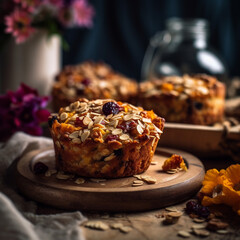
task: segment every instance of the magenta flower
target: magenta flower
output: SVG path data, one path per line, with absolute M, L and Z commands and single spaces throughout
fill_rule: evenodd
M 11 91 L 7 92 L 7 94 L 0 96 L 0 140 L 5 140 L 12 135 L 15 131 L 21 131 L 25 132 L 29 134 L 38 136 L 42 134 L 42 129 L 40 124 L 47 121 L 50 114 L 48 110 L 45 109 L 49 100 L 48 97 L 40 97 L 37 91 L 22 83 L 19 89 L 15 92 Z
M 79 26 L 90 27 L 93 25 L 92 19 L 95 13 L 93 7 L 89 5 L 87 1 L 85 0 L 75 0 L 73 3 L 73 7 L 75 23 Z
M 31 25 L 31 19 L 29 15 L 26 11 L 17 9 L 10 15 L 5 17 L 5 23 L 7 27 L 5 31 L 7 33 L 12 33 L 12 35 L 16 38 L 16 42 L 18 43 L 22 43 L 23 42 L 32 35 L 35 30 Z
M 14 2 L 21 4 L 22 7 L 26 9 L 30 12 L 33 12 L 36 8 L 37 7 L 40 5 L 41 0 L 14 0 Z

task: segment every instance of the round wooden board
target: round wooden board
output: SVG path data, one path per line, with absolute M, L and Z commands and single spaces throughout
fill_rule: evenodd
M 48 178 L 44 175 L 35 175 L 31 169 L 31 163 L 36 160 L 50 158 L 54 159 L 54 149 L 43 149 L 30 152 L 21 158 L 18 163 L 16 168 L 17 180 L 17 185 L 20 191 L 29 198 L 42 203 L 63 209 L 73 210 L 94 211 L 123 212 L 152 210 L 178 203 L 189 198 L 198 191 L 201 186 L 205 171 L 201 161 L 191 154 L 178 150 L 166 148 L 160 148 L 156 150 L 153 161 L 158 163 L 155 165 L 150 165 L 149 169 L 141 175 L 149 175 L 157 179 L 157 184 L 150 184 L 144 183 L 144 185 L 137 187 L 132 187 L 132 184 L 136 177 L 130 177 L 115 179 L 110 179 L 103 182 L 93 182 L 91 179 L 85 178 L 86 182 L 80 185 L 76 184 L 73 179 L 65 180 L 57 179 L 55 174 Z M 188 171 L 183 171 L 173 174 L 165 173 L 161 171 L 161 167 L 164 161 L 173 154 L 178 154 L 183 157 L 188 167 Z

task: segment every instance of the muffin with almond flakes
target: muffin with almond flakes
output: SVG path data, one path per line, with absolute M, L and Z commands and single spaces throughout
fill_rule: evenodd
M 129 78 L 113 70 L 110 66 L 105 63 L 101 62 L 86 61 L 82 63 L 77 65 L 65 66 L 61 72 L 58 75 L 54 84 L 53 84 L 51 93 L 52 97 L 53 107 L 55 111 L 59 111 L 60 107 L 64 107 L 75 101 L 76 101 L 80 98 L 86 98 L 90 100 L 99 99 L 108 99 L 110 98 L 119 101 L 135 103 L 138 89 L 138 86 L 135 80 Z
M 165 120 L 157 115 L 152 111 L 145 111 L 140 107 L 136 107 L 130 104 L 120 102 L 110 99 L 100 99 L 90 101 L 86 99 L 79 99 L 79 100 L 61 109 L 57 115 L 50 115 L 49 120 L 50 131 L 53 139 L 55 151 L 57 169 L 63 171 L 76 174 L 84 177 L 101 178 L 116 178 L 130 176 L 146 171 L 150 164 L 164 127 Z
M 225 91 L 225 85 L 219 81 L 214 77 L 202 74 L 192 75 L 185 75 L 181 77 L 177 76 L 171 76 L 160 79 L 155 79 L 141 83 L 140 86 L 139 99 L 139 103 L 144 109 L 151 110 L 165 118 L 167 122 L 186 123 L 204 125 L 212 125 L 218 122 L 222 122 L 224 115 Z

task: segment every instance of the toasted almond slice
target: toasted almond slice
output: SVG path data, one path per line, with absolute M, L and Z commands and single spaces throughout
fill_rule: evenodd
M 75 181 L 76 184 L 83 184 L 85 181 L 85 179 L 81 178 L 77 178 Z
M 88 130 L 86 131 L 84 131 L 81 136 L 81 141 L 83 142 L 89 137 L 90 133 L 90 131 Z
M 120 227 L 119 230 L 124 233 L 128 233 L 133 230 L 132 229 L 132 228 L 128 226 L 122 226 L 124 227 Z
M 136 184 L 143 184 L 143 181 L 141 180 L 134 180 L 133 183 Z
M 183 213 L 179 211 L 175 211 L 173 212 L 169 212 L 168 214 L 169 216 L 178 218 L 181 217 Z
M 93 121 L 91 120 L 88 125 L 88 129 L 91 129 L 93 126 Z
M 71 110 L 69 106 L 67 106 L 66 108 L 65 106 L 65 111 L 70 112 Z
M 105 230 L 109 229 L 108 225 L 100 221 L 90 221 L 88 222 L 83 226 L 99 230 Z
M 206 227 L 206 225 L 204 224 L 194 224 L 196 225 L 192 225 L 192 229 L 205 229 Z
M 68 114 L 64 112 L 62 114 L 61 112 L 60 119 L 61 121 L 65 121 L 68 117 Z
M 97 116 L 94 121 L 94 124 L 102 123 L 100 122 L 105 118 L 102 116 L 97 117 L 99 116 Z
M 128 114 L 126 115 L 122 118 L 126 121 L 130 120 L 134 117 L 133 116 L 132 114 Z
M 95 178 L 91 178 L 90 181 L 98 183 L 100 182 L 104 182 L 108 180 L 104 179 L 99 178 L 101 179 Z
M 77 101 L 75 102 L 70 105 L 72 107 L 70 108 L 76 109 L 80 107 L 80 103 L 81 102 Z
M 70 175 L 62 173 L 63 172 L 58 172 L 56 176 L 57 179 L 64 180 L 70 179 L 74 177 L 74 175 Z
M 79 131 L 74 131 L 76 132 L 71 132 L 73 133 L 69 134 L 69 138 L 73 139 L 78 137 L 79 135 Z
M 139 134 L 142 134 L 144 130 L 143 129 L 140 125 L 137 125 L 137 130 Z
M 159 163 L 155 161 L 153 161 L 152 160 L 151 165 L 157 165 Z
M 197 235 L 202 237 L 206 237 L 210 235 L 210 232 L 206 230 L 202 229 L 193 229 L 193 232 Z
M 107 116 L 106 119 L 111 119 L 113 116 L 113 114 L 111 114 Z
M 137 179 L 141 180 L 141 175 L 133 175 L 133 177 L 137 178 Z
M 122 223 L 114 223 L 109 226 L 114 229 L 118 229 L 124 226 L 123 225 Z
M 140 120 L 138 120 L 138 124 L 143 128 L 145 128 L 145 127 Z
M 229 233 L 229 231 L 224 229 L 220 229 L 216 231 L 218 234 L 225 234 Z
M 118 128 L 117 128 L 113 130 L 112 133 L 113 135 L 117 135 L 122 134 L 122 129 Z
M 155 126 L 156 131 L 159 133 L 163 133 L 159 128 Z
M 193 221 L 197 223 L 202 223 L 206 221 L 206 219 L 202 218 L 194 218 Z
M 150 184 L 154 184 L 158 181 L 156 179 L 150 176 L 144 175 L 146 176 L 142 175 L 144 176 L 141 176 L 141 179 L 146 182 Z
M 141 186 L 144 184 L 142 183 L 134 183 L 133 182 L 132 187 L 136 187 Z
M 178 212 L 178 209 L 174 207 L 166 207 L 165 210 L 169 212 Z
M 86 125 L 87 125 L 92 121 L 91 118 L 87 117 L 86 116 L 83 120 L 83 124 Z
M 151 119 L 147 118 L 142 118 L 142 121 L 146 123 L 151 123 Z
M 189 232 L 183 230 L 179 230 L 181 231 L 178 231 L 178 235 L 184 238 L 187 238 L 191 236 Z
M 131 137 L 127 134 L 122 134 L 119 138 L 122 140 L 129 140 L 130 138 Z
M 49 177 L 54 174 L 58 172 L 57 171 L 56 169 L 49 169 L 51 170 L 47 170 L 45 174 L 46 177 Z

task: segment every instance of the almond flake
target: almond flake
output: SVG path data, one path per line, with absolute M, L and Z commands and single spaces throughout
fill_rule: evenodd
M 133 182 L 132 187 L 136 187 L 141 186 L 144 184 L 142 183 L 134 183 Z
M 134 180 L 133 183 L 136 184 L 143 184 L 143 181 L 141 180 Z
M 62 114 L 61 112 L 60 119 L 61 121 L 65 121 L 68 117 L 68 114 L 64 112 Z
M 105 230 L 109 229 L 108 225 L 100 221 L 90 221 L 88 222 L 83 226 L 99 230 Z
M 58 172 L 56 176 L 57 179 L 65 180 L 70 179 L 74 177 L 74 175 L 70 175 L 62 173 L 63 172 Z
M 69 138 L 73 139 L 78 137 L 79 133 L 79 131 L 74 131 L 76 132 L 72 132 L 69 136 Z
M 133 177 L 137 178 L 137 179 L 141 180 L 141 175 L 133 175 Z
M 142 121 L 146 123 L 151 123 L 151 119 L 147 118 L 142 118 Z
M 131 137 L 127 134 L 122 134 L 119 138 L 122 140 L 129 140 L 130 138 Z
M 118 128 L 117 128 L 113 130 L 112 133 L 113 135 L 117 135 L 122 134 L 122 129 Z
M 133 116 L 134 115 L 128 114 L 126 115 L 122 118 L 126 121 L 131 120 Z
M 179 210 L 177 208 L 173 207 L 166 207 L 165 210 L 169 212 L 177 212 Z
M 96 117 L 94 121 L 94 124 L 97 124 L 101 122 L 104 118 L 103 116 L 98 116 L 100 117 Z
M 133 230 L 132 229 L 132 228 L 128 226 L 122 226 L 124 227 L 120 227 L 119 230 L 124 233 L 128 233 Z
M 103 179 L 99 178 L 101 179 L 95 178 L 91 178 L 90 181 L 95 182 L 97 183 L 106 181 L 106 179 Z
M 111 114 L 107 116 L 106 119 L 111 119 L 113 116 L 113 114 Z
M 151 165 L 157 165 L 159 163 L 154 161 L 153 161 L 152 160 Z
M 143 128 L 145 128 L 145 127 L 140 120 L 138 120 L 138 124 Z
M 156 137 L 154 137 L 152 143 L 152 148 L 154 146 L 156 139 Z
M 83 184 L 85 181 L 85 179 L 81 178 L 77 178 L 75 181 L 76 184 Z
M 180 231 L 178 231 L 178 235 L 184 238 L 187 238 L 191 236 L 189 232 L 182 230 Z
M 75 102 L 70 105 L 71 108 L 75 109 L 79 108 L 80 104 L 80 102 L 78 101 Z
M 116 157 L 114 153 L 111 154 L 107 157 L 103 160 L 105 161 L 109 161 L 115 158 Z
M 119 121 L 117 120 L 112 120 L 109 124 L 109 125 L 114 127 L 115 129 L 117 126 Z
M 114 229 L 118 229 L 124 226 L 123 225 L 122 223 L 114 223 L 109 226 Z
M 85 117 L 83 120 L 83 124 L 86 125 L 87 125 L 92 121 L 89 117 Z
M 81 136 L 81 141 L 83 142 L 89 137 L 90 133 L 90 131 L 86 130 L 88 131 L 83 132 Z
M 91 120 L 88 125 L 88 129 L 91 129 L 93 126 L 93 121 Z
M 65 111 L 70 112 L 71 110 L 69 106 L 68 105 L 65 109 Z
M 148 176 L 144 175 L 146 176 L 141 176 L 141 179 L 146 182 L 150 184 L 154 184 L 158 181 L 156 179 L 150 176 Z
M 139 134 L 142 134 L 144 130 L 142 128 L 140 125 L 137 125 L 137 130 Z
M 54 174 L 58 172 L 57 171 L 56 169 L 49 169 L 51 170 L 47 170 L 45 174 L 46 177 L 49 177 Z
M 163 133 L 159 128 L 155 126 L 156 131 L 159 133 Z

